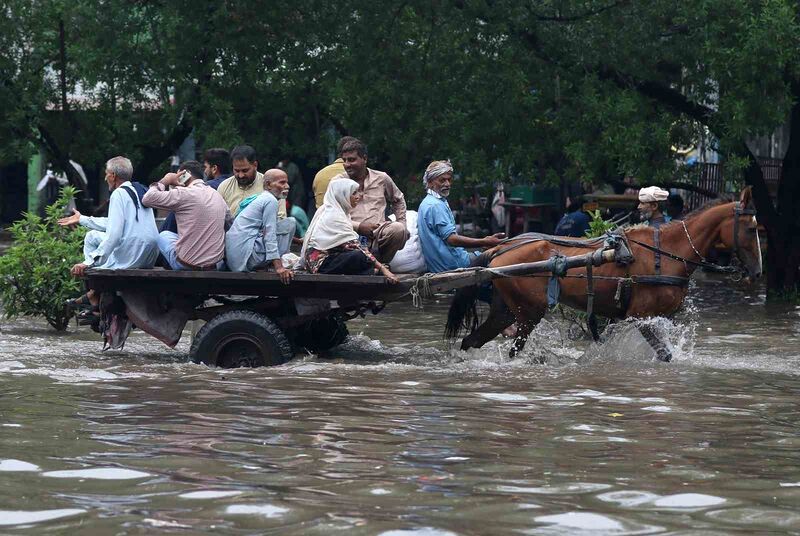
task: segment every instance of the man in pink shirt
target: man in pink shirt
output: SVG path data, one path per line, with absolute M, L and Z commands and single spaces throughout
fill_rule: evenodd
M 230 224 L 231 217 L 226 203 L 219 193 L 203 181 L 203 169 L 199 162 L 187 161 L 182 164 L 177 173 L 168 173 L 159 182 L 152 184 L 142 200 L 143 204 L 149 207 L 170 210 L 175 212 L 179 234 L 169 231 L 163 231 L 159 234 L 158 243 L 160 252 L 173 270 L 213 270 L 222 268 L 225 249 L 225 230 Z
M 349 178 L 358 183 L 359 189 L 363 196 L 362 200 L 350 213 L 353 229 L 362 237 L 362 241 L 379 261 L 388 264 L 399 250 L 403 248 L 409 236 L 406 226 L 406 204 L 403 194 L 388 174 L 367 167 L 367 150 L 365 144 L 356 138 L 351 138 L 342 144 L 340 153 L 346 173 L 331 179 Z M 389 204 L 396 218 L 395 223 L 386 219 L 386 209 Z

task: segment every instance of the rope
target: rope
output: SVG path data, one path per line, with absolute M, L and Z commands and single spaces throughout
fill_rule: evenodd
M 419 309 L 423 307 L 423 302 L 425 298 L 429 298 L 433 296 L 430 284 L 430 279 L 434 274 L 430 273 L 426 273 L 416 279 L 409 291 L 411 295 L 413 307 Z

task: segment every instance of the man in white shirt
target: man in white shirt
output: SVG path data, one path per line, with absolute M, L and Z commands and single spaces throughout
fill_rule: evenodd
M 142 195 L 131 181 L 133 174 L 133 169 L 130 159 L 119 156 L 109 160 L 106 165 L 105 179 L 111 192 L 109 202 L 108 217 L 86 217 L 73 208 L 73 214 L 58 221 L 59 225 L 66 226 L 79 224 L 90 229 L 84 240 L 84 261 L 73 266 L 70 273 L 81 278 L 88 267 L 105 269 L 153 268 L 158 256 L 158 232 L 152 210 L 141 203 Z M 97 304 L 93 292 L 87 294 L 92 303 Z

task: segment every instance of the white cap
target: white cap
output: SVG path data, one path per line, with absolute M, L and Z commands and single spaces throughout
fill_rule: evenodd
M 653 203 L 666 200 L 669 196 L 669 192 L 656 186 L 652 186 L 640 189 L 638 196 L 640 202 L 647 203 Z

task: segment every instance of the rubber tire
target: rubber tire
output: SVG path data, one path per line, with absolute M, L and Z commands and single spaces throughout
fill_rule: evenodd
M 190 357 L 193 362 L 221 368 L 255 367 L 279 365 L 288 361 L 293 357 L 294 353 L 287 337 L 277 325 L 264 315 L 246 310 L 233 310 L 221 314 L 213 318 L 200 329 L 193 341 L 190 351 Z
M 345 321 L 338 314 L 334 314 L 327 317 L 313 320 L 304 325 L 293 332 L 293 339 L 297 347 L 304 348 L 310 352 L 317 354 L 331 349 L 345 342 L 349 334 Z

